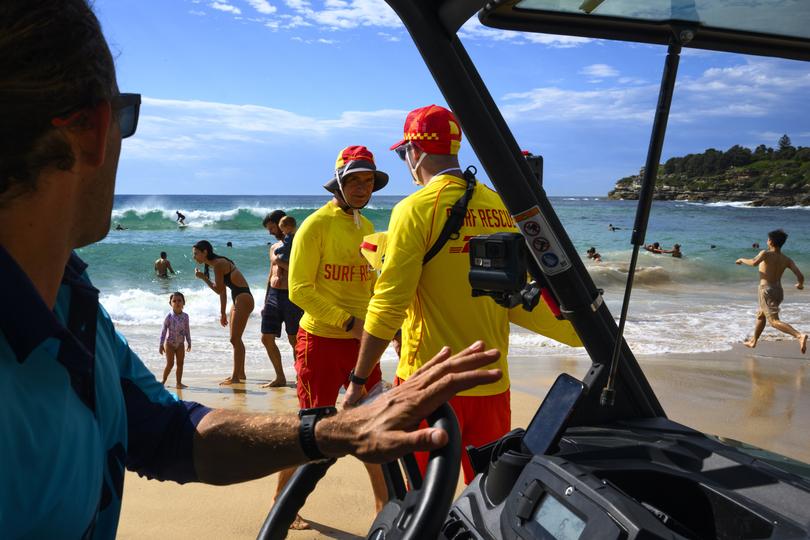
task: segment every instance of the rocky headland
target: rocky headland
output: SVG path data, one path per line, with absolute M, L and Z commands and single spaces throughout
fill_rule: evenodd
M 702 154 L 695 154 L 671 159 L 659 167 L 654 200 L 674 200 L 704 202 L 733 201 L 749 201 L 754 206 L 810 206 L 810 148 L 793 148 L 786 135 L 780 141 L 779 149 L 775 150 L 762 145 L 753 151 L 737 145 L 725 152 L 710 149 Z M 644 169 L 639 174 L 620 179 L 608 194 L 609 199 L 638 200 Z

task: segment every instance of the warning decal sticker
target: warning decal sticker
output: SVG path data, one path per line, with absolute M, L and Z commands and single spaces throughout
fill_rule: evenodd
M 526 239 L 527 245 L 534 255 L 542 271 L 548 275 L 555 275 L 571 269 L 571 263 L 561 248 L 558 240 L 540 211 L 539 207 L 535 206 L 513 217 L 516 224 L 520 229 Z

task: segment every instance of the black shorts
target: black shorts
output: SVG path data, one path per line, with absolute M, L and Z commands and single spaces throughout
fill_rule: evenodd
M 284 323 L 286 334 L 294 336 L 298 333 L 299 321 L 303 314 L 303 310 L 289 300 L 287 289 L 279 289 L 268 287 L 265 298 L 265 303 L 262 312 L 262 317 L 261 330 L 262 334 L 272 334 L 278 337 L 281 337 L 282 322 Z

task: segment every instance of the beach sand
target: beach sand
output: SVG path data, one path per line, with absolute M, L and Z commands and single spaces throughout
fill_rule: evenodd
M 638 358 L 669 418 L 704 432 L 742 441 L 806 462 L 810 462 L 810 374 L 810 356 L 800 354 L 796 341 L 762 341 L 755 351 L 736 344 L 731 351 L 684 355 L 672 354 Z M 233 486 L 218 487 L 195 484 L 179 485 L 169 482 L 149 481 L 127 472 L 119 533 L 120 538 L 255 538 L 272 504 L 277 475 Z M 291 531 L 288 538 L 364 538 L 374 517 L 370 487 L 362 464 L 354 458 L 344 458 L 333 466 L 310 497 L 300 514 L 314 526 L 310 531 Z M 591 364 L 585 357 L 526 358 L 514 356 L 511 361 L 513 427 L 526 427 L 556 376 L 563 371 L 581 378 Z M 261 412 L 293 412 L 298 409 L 294 388 L 261 390 L 257 379 L 231 389 L 217 387 L 215 378 L 197 379 L 186 375 L 184 382 L 190 386 L 180 394 L 183 399 L 199 401 L 211 406 Z M 393 374 L 390 365 L 383 374 L 389 381 Z

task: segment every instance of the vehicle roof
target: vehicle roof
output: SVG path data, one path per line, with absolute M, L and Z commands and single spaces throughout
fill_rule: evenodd
M 810 61 L 810 2 L 803 0 L 646 0 L 642 2 L 635 0 L 503 0 L 488 3 L 479 13 L 479 20 L 486 26 L 512 30 L 577 36 L 666 45 L 674 36 L 678 36 L 684 47 L 768 56 Z

